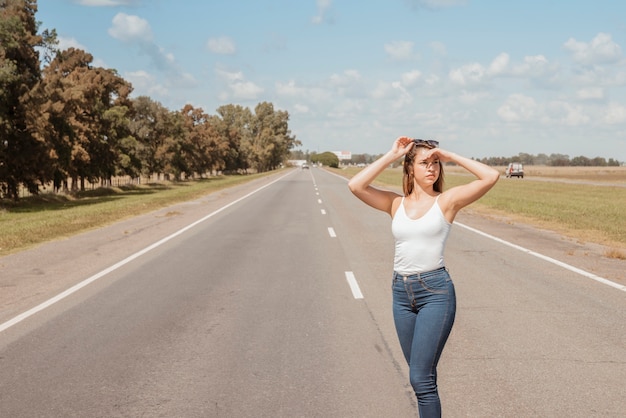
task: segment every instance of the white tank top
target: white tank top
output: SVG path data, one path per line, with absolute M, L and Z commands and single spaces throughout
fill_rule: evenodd
M 410 219 L 405 211 L 403 198 L 392 220 L 392 233 L 395 239 L 394 271 L 406 275 L 435 270 L 445 266 L 444 259 L 445 244 L 451 228 L 451 223 L 447 221 L 437 202 L 439 197 L 438 195 L 433 205 L 423 216 L 417 219 Z

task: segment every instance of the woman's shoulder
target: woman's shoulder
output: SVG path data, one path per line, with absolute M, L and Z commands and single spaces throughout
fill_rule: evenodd
M 398 208 L 403 201 L 404 199 L 404 195 L 398 194 L 394 192 L 391 192 L 392 194 L 391 216 L 393 217 L 395 214 Z

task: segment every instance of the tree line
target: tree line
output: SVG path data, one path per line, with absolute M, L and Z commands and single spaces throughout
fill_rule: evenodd
M 593 166 L 597 167 L 620 166 L 621 162 L 612 158 L 607 159 L 603 157 L 590 158 L 583 156 L 579 156 L 571 158 L 567 155 L 561 154 L 540 154 L 534 155 L 526 153 L 519 153 L 518 155 L 510 157 L 498 157 L 472 158 L 476 160 L 491 166 L 505 166 L 512 162 L 518 162 L 527 165 L 550 166 Z M 375 155 L 367 154 L 353 154 L 351 160 L 345 160 L 341 162 L 342 164 L 357 165 L 366 165 L 371 163 L 378 159 L 382 154 Z M 291 152 L 292 159 L 303 159 L 312 161 L 320 157 L 314 152 L 295 150 Z
M 607 159 L 603 157 L 590 158 L 583 156 L 578 156 L 571 158 L 567 155 L 559 154 L 539 154 L 535 155 L 524 153 L 520 153 L 516 156 L 510 157 L 489 157 L 476 160 L 492 166 L 505 166 L 512 162 L 518 162 L 526 165 L 549 166 L 596 166 L 600 167 L 615 166 L 619 166 L 622 164 L 619 161 L 612 158 Z
M 18 199 L 20 187 L 26 187 L 31 194 L 37 194 L 42 186 L 53 183 L 55 191 L 85 190 L 85 182 L 109 184 L 114 176 L 156 176 L 175 180 L 219 172 L 244 173 L 250 170 L 261 172 L 276 169 L 289 157 L 290 150 L 301 144 L 288 128 L 289 112 L 276 110 L 272 103 L 262 102 L 253 109 L 231 104 L 218 107 L 216 115 L 210 115 L 201 108 L 187 104 L 182 109 L 171 111 L 158 102 L 146 96 L 131 98 L 132 85 L 121 77 L 116 70 L 93 66 L 93 55 L 80 49 L 59 50 L 55 29 L 39 31 L 40 22 L 36 22 L 37 0 L 0 0 L 0 197 Z

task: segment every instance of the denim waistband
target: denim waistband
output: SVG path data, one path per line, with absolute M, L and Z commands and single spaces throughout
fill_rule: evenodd
M 424 278 L 439 274 L 440 273 L 444 271 L 448 271 L 447 267 L 444 266 L 434 270 L 423 272 L 416 273 L 412 274 L 407 274 L 409 275 L 399 273 L 395 271 L 394 272 L 394 277 L 400 277 L 408 279 L 415 279 Z

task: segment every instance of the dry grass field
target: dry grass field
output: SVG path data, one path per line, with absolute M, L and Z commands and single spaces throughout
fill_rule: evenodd
M 514 221 L 527 223 L 565 235 L 580 241 L 601 244 L 607 248 L 605 255 L 608 257 L 626 260 L 626 167 L 548 167 L 530 166 L 525 168 L 525 179 L 503 177 L 490 192 L 480 200 L 472 205 L 472 209 L 480 213 L 506 218 Z M 446 187 L 451 187 L 471 181 L 472 177 L 463 168 L 445 165 Z M 385 171 L 379 178 L 379 185 L 397 187 L 401 184 L 402 168 L 393 168 Z M 361 169 L 349 167 L 339 171 L 344 175 L 350 177 Z M 504 175 L 505 167 L 497 167 Z
M 562 180 L 594 182 L 620 183 L 626 188 L 626 166 L 620 167 L 559 167 L 537 166 L 525 166 L 524 170 L 526 178 L 531 179 L 543 179 Z M 445 166 L 446 173 L 464 173 L 465 171 L 459 167 Z M 505 167 L 496 167 L 500 172 L 505 173 Z

